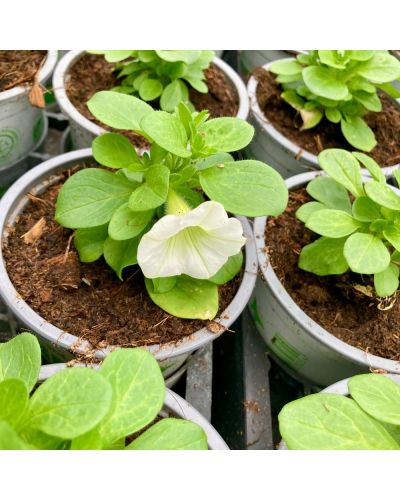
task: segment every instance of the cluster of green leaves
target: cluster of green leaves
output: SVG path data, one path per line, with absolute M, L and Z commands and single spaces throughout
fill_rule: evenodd
M 379 166 L 372 158 L 361 152 L 350 152 L 338 149 L 327 149 L 319 154 L 318 158 L 320 166 L 329 176 L 317 176 L 307 186 L 307 191 L 314 200 L 305 204 L 298 209 L 296 216 L 310 229 L 322 237 L 302 248 L 299 259 L 299 268 L 322 276 L 345 273 L 349 270 L 361 274 L 373 275 L 375 291 L 379 297 L 389 296 L 396 292 L 399 285 L 400 247 L 400 195 L 387 184 L 385 176 Z M 363 183 L 360 163 L 368 170 L 372 178 Z M 400 181 L 399 172 L 394 172 L 396 179 Z
M 374 133 L 362 117 L 368 112 L 379 112 L 383 109 L 377 90 L 381 88 L 395 98 L 400 97 L 400 93 L 390 83 L 400 77 L 400 62 L 386 51 L 363 50 L 359 51 L 345 50 L 314 50 L 304 54 L 299 54 L 295 60 L 278 60 L 271 65 L 270 71 L 277 75 L 277 82 L 281 84 L 283 89 L 281 96 L 284 100 L 300 113 L 303 121 L 302 130 L 308 129 L 317 125 L 323 117 L 336 124 L 340 124 L 345 139 L 354 147 L 363 151 L 370 151 L 377 145 Z
M 180 102 L 184 102 L 191 108 L 188 85 L 202 93 L 207 93 L 208 89 L 205 80 L 204 70 L 208 68 L 214 57 L 213 51 L 132 50 L 110 50 L 108 51 L 89 51 L 92 53 L 103 54 L 108 62 L 117 63 L 116 68 L 118 72 L 118 77 L 121 81 L 120 85 L 112 89 L 125 94 L 137 95 L 143 100 L 147 102 L 159 99 L 160 108 L 165 111 L 172 112 Z
M 279 426 L 281 435 L 289 449 L 306 450 L 400 450 L 400 386 L 390 379 L 382 375 L 374 374 L 366 374 L 352 377 L 347 384 L 351 398 L 341 395 L 326 393 L 310 395 L 285 405 L 279 415 Z
M 115 171 L 98 168 L 85 168 L 69 178 L 60 191 L 56 206 L 56 220 L 65 227 L 76 229 L 74 242 L 82 262 L 92 262 L 103 256 L 121 279 L 123 268 L 137 263 L 137 249 L 141 238 L 157 220 L 164 216 L 168 196 L 171 191 L 178 193 L 192 209 L 205 201 L 205 196 L 222 204 L 228 212 L 247 216 L 278 215 L 285 209 L 288 197 L 287 187 L 277 172 L 260 161 L 251 160 L 235 161 L 229 153 L 244 148 L 253 137 L 254 128 L 245 121 L 234 117 L 208 119 L 208 112 L 192 113 L 185 104 L 180 103 L 175 114 L 154 110 L 138 98 L 110 91 L 103 91 L 94 95 L 88 103 L 89 109 L 102 122 L 116 129 L 131 130 L 143 135 L 151 144 L 151 150 L 140 157 L 126 137 L 111 132 L 95 138 L 92 147 L 94 158 L 102 165 Z M 153 301 L 170 314 L 186 318 L 212 319 L 218 312 L 218 286 L 232 279 L 241 270 L 242 254 L 230 258 L 211 280 L 199 280 L 184 276 L 146 280 L 147 289 Z
M 204 431 L 194 422 L 166 417 L 150 427 L 126 446 L 126 437 L 138 432 L 153 422 L 162 408 L 165 395 L 165 383 L 157 361 L 144 349 L 120 349 L 108 355 L 99 370 L 82 367 L 68 368 L 55 374 L 36 388 L 41 362 L 40 346 L 35 336 L 24 332 L 5 344 L 0 344 L 0 450 L 11 449 L 126 449 L 130 450 L 181 449 L 207 449 L 207 440 Z

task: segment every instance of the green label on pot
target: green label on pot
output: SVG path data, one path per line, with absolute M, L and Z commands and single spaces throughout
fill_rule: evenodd
M 305 365 L 307 358 L 293 347 L 292 345 L 288 343 L 286 339 L 279 334 L 275 334 L 270 343 L 269 346 L 273 353 L 275 354 L 283 361 L 288 365 L 294 368 L 299 368 Z
M 19 142 L 19 135 L 18 130 L 5 128 L 0 130 L 0 165 L 2 162 L 4 163 L 12 157 L 14 152 L 18 148 Z
M 32 132 L 32 135 L 34 143 L 40 142 L 39 141 L 42 135 L 44 128 L 44 121 L 43 114 L 41 114 L 34 125 Z
M 263 324 L 259 314 L 256 297 L 254 298 L 252 302 L 250 304 L 250 309 L 252 317 L 255 323 L 257 324 L 261 327 L 263 327 Z

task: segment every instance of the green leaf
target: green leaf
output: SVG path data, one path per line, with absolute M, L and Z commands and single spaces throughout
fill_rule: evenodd
M 208 449 L 207 444 L 207 437 L 202 428 L 193 422 L 185 420 L 170 418 L 165 418 L 151 427 L 126 447 L 126 450 L 204 450 Z
M 288 198 L 287 188 L 281 176 L 273 169 L 260 161 L 252 160 L 243 160 L 224 164 L 223 168 L 217 166 L 209 168 L 200 172 L 200 182 L 203 189 L 210 199 L 220 202 L 228 212 L 247 216 L 278 215 L 285 210 Z
M 343 254 L 343 250 L 346 238 L 336 238 L 334 239 L 322 237 L 303 247 L 300 254 L 298 264 L 300 269 L 316 274 L 320 276 L 339 274 L 345 273 L 349 267 Z
M 164 293 L 170 291 L 175 285 L 177 280 L 177 276 L 172 276 L 170 277 L 158 278 L 154 278 L 153 277 L 152 282 L 154 293 Z
M 130 57 L 133 51 L 131 50 L 109 50 L 105 51 L 89 51 L 92 53 L 105 53 L 105 58 L 108 62 L 112 63 L 115 62 L 119 62 Z
M 282 91 L 281 98 L 284 100 L 291 106 L 295 109 L 299 111 L 303 109 L 305 104 L 305 101 L 297 94 L 295 90 L 287 90 L 283 92 Z
M 334 100 L 342 100 L 346 98 L 348 94 L 348 90 L 347 85 L 336 76 L 336 72 L 332 69 L 319 66 L 310 66 L 303 69 L 302 74 L 305 83 L 312 93 L 319 96 Z
M 133 163 L 139 163 L 139 158 L 135 149 L 126 137 L 115 133 L 106 133 L 95 138 L 92 143 L 92 150 L 95 160 L 102 165 L 116 169 L 129 167 Z
M 172 315 L 180 318 L 210 320 L 214 318 L 218 311 L 218 303 L 219 301 L 217 285 L 208 281 L 195 279 L 185 276 L 179 276 L 174 287 L 166 293 L 155 293 L 151 280 L 146 278 L 146 288 L 152 301 L 162 309 Z
M 303 204 L 296 212 L 296 217 L 300 220 L 305 223 L 312 214 L 322 209 L 326 209 L 327 207 L 323 204 L 319 202 L 310 202 Z
M 366 196 L 361 196 L 354 201 L 352 208 L 353 217 L 359 221 L 364 222 L 371 222 L 382 217 L 381 215 L 380 206 Z
M 323 113 L 319 109 L 315 109 L 309 110 L 304 109 L 299 112 L 303 121 L 303 123 L 300 129 L 301 130 L 306 130 L 314 127 L 320 122 L 323 117 Z
M 307 220 L 306 227 L 319 234 L 331 238 L 341 238 L 350 234 L 359 229 L 360 223 L 347 213 L 340 210 L 328 209 L 322 209 L 311 214 Z
M 163 86 L 160 81 L 155 79 L 147 78 L 141 84 L 139 90 L 139 94 L 141 98 L 146 101 L 153 101 L 161 95 L 163 91 Z
M 374 159 L 367 155 L 363 153 L 359 152 L 352 152 L 353 156 L 355 156 L 360 163 L 367 169 L 373 178 L 377 181 L 381 183 L 386 184 L 386 178 L 383 172 L 378 164 Z
M 30 428 L 25 428 L 21 430 L 21 436 L 25 442 L 36 449 L 41 450 L 54 450 L 69 449 L 69 441 L 63 439 L 55 436 L 51 436 L 44 433 L 36 429 Z
M 345 69 L 346 65 L 342 58 L 338 56 L 338 51 L 332 50 L 318 50 L 318 55 L 322 63 L 332 67 L 340 69 Z
M 164 60 L 170 62 L 182 61 L 187 64 L 191 64 L 198 60 L 201 55 L 202 51 L 197 50 L 195 51 L 173 50 L 158 50 L 156 52 L 159 57 Z
M 362 104 L 367 110 L 375 112 L 380 112 L 382 109 L 382 104 L 377 94 L 376 93 L 372 93 L 361 91 L 357 91 L 353 93 L 354 99 Z
M 371 59 L 374 54 L 375 51 L 371 50 L 352 50 L 350 55 L 352 59 L 354 59 L 358 61 L 365 61 L 369 59 Z
M 390 265 L 383 271 L 379 273 L 374 274 L 374 285 L 376 293 L 379 297 L 386 297 L 391 295 L 396 292 L 399 286 L 399 267 L 391 262 Z
M 81 228 L 76 231 L 74 237 L 74 245 L 78 252 L 79 256 L 81 262 L 93 262 L 100 258 L 103 254 L 105 241 L 108 236 L 108 224 L 91 228 Z
M 126 179 L 124 176 L 120 176 L 106 170 L 97 168 L 88 168 L 79 171 L 70 177 L 64 184 L 59 193 L 56 204 L 56 211 L 55 218 L 58 223 L 69 228 L 88 228 L 102 225 L 109 222 L 114 212 L 118 207 L 127 202 L 134 188 L 134 184 Z
M 346 139 L 352 146 L 365 151 L 370 152 L 377 144 L 373 131 L 361 117 L 348 117 L 341 120 L 341 129 L 343 134 Z
M 398 251 L 400 251 L 400 230 L 395 225 L 391 224 L 386 227 L 383 231 L 384 236 L 394 248 Z
M 332 148 L 322 151 L 318 156 L 318 160 L 321 167 L 330 177 L 342 185 L 356 197 L 363 196 L 364 192 L 359 164 L 350 152 L 344 150 Z
M 384 53 L 381 52 L 377 53 L 370 59 L 361 64 L 357 69 L 358 74 L 376 83 L 383 83 L 390 82 L 400 77 L 400 62 L 395 57 Z
M 64 439 L 72 439 L 88 431 L 97 425 L 109 410 L 112 397 L 112 390 L 110 384 L 97 372 L 88 368 L 74 368 L 64 370 L 54 375 L 48 379 L 36 390 L 31 399 L 29 407 L 29 426 L 50 435 L 57 436 Z
M 140 125 L 141 121 L 145 116 L 154 112 L 151 106 L 147 104 L 143 101 L 133 96 L 111 91 L 100 91 L 93 95 L 87 103 L 88 108 L 95 117 L 103 123 L 116 129 L 140 131 L 141 129 Z
M 230 163 L 234 161 L 234 158 L 228 153 L 220 152 L 222 153 L 218 153 L 205 157 L 206 158 L 201 158 L 195 161 L 196 170 L 200 171 L 217 165 L 221 165 L 225 163 Z
M 105 240 L 104 249 L 104 257 L 108 265 L 114 270 L 118 277 L 122 280 L 122 272 L 124 268 L 132 265 L 137 264 L 137 250 L 139 242 L 139 238 L 135 238 L 127 240 L 114 240 L 109 237 Z
M 325 176 L 318 176 L 308 183 L 306 190 L 314 199 L 324 204 L 328 208 L 342 210 L 348 213 L 351 213 L 351 204 L 347 190 L 340 184 L 333 179 Z
M 142 212 L 134 212 L 129 208 L 129 204 L 127 203 L 120 206 L 114 213 L 110 221 L 108 232 L 109 236 L 114 240 L 125 240 L 133 238 L 142 232 L 151 220 L 154 214 L 154 210 L 150 210 Z
M 344 255 L 352 271 L 362 274 L 375 274 L 383 271 L 389 266 L 390 260 L 390 253 L 382 241 L 377 237 L 370 234 L 361 233 L 357 233 L 350 236 L 347 240 L 344 246 Z
M 30 447 L 19 437 L 17 433 L 8 423 L 4 421 L 0 421 L 0 450 L 26 450 Z
M 239 251 L 239 253 L 228 258 L 228 261 L 222 266 L 218 272 L 207 280 L 218 285 L 221 285 L 226 283 L 233 279 L 240 271 L 242 267 L 243 263 L 243 253 Z
M 287 404 L 279 414 L 279 426 L 280 432 L 289 449 L 316 450 L 362 450 L 399 449 L 399 446 L 385 429 L 376 421 L 363 412 L 357 404 L 349 398 L 340 395 L 319 393 L 307 396 Z
M 164 111 L 154 111 L 154 112 L 144 117 L 141 123 L 142 130 L 155 142 L 164 149 L 180 157 L 188 157 L 192 154 L 187 148 L 187 137 L 185 129 L 177 117 Z
M 233 117 L 222 117 L 209 120 L 199 126 L 198 131 L 204 139 L 206 147 L 214 152 L 231 152 L 240 150 L 249 144 L 253 137 L 254 133 L 254 129 L 252 125 L 241 119 Z
M 24 416 L 28 403 L 28 397 L 29 397 L 27 388 L 24 382 L 18 379 L 8 379 L 0 382 L 0 421 L 8 422 L 12 427 L 17 428 L 19 423 Z
M 41 364 L 41 352 L 38 340 L 34 335 L 27 333 L 22 333 L 5 343 L 0 344 L 0 382 L 9 379 L 18 379 L 24 382 L 29 393 L 37 382 Z
M 170 112 L 174 111 L 181 101 L 187 101 L 189 97 L 188 91 L 185 84 L 182 80 L 178 79 L 172 82 L 165 87 L 162 93 L 160 100 L 160 106 L 162 110 Z
M 296 75 L 302 71 L 302 67 L 297 61 L 293 60 L 278 60 L 273 62 L 269 68 L 269 71 L 276 74 L 283 75 Z
M 339 123 L 341 119 L 341 115 L 340 111 L 336 108 L 326 108 L 325 111 L 325 115 L 328 120 L 334 123 Z
M 365 183 L 365 190 L 368 197 L 378 204 L 391 210 L 400 211 L 400 196 L 391 189 L 388 185 L 373 180 Z
M 129 207 L 132 211 L 139 212 L 147 211 L 158 207 L 164 203 L 167 199 L 169 184 L 169 177 L 170 171 L 165 165 L 153 165 L 148 170 L 146 174 L 146 182 L 138 187 L 132 194 L 129 199 Z

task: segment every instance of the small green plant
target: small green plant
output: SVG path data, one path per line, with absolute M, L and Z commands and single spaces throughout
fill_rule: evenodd
M 361 152 L 350 152 L 338 149 L 327 149 L 319 154 L 318 158 L 320 166 L 329 176 L 317 176 L 307 186 L 307 192 L 315 201 L 308 202 L 298 209 L 296 216 L 305 223 L 306 227 L 322 237 L 302 248 L 299 259 L 299 268 L 321 276 L 347 273 L 349 269 L 355 273 L 372 275 L 376 295 L 380 297 L 390 296 L 397 291 L 399 284 L 400 246 L 400 196 L 387 184 L 385 176 L 379 166 L 372 158 Z M 361 165 L 368 169 L 372 179 L 362 182 Z M 400 180 L 399 173 L 395 171 L 396 180 Z
M 185 318 L 213 319 L 218 311 L 218 286 L 230 281 L 241 269 L 243 260 L 242 248 L 245 242 L 241 224 L 238 219 L 228 216 L 227 212 L 247 216 L 278 215 L 286 208 L 288 193 L 283 180 L 277 172 L 260 161 L 250 160 L 235 161 L 229 153 L 245 147 L 251 140 L 254 132 L 253 127 L 243 120 L 236 118 L 218 118 L 209 120 L 207 112 L 191 113 L 185 104 L 180 103 L 175 114 L 154 110 L 144 102 L 134 97 L 110 91 L 96 93 L 88 103 L 90 111 L 104 123 L 114 128 L 134 131 L 144 136 L 151 144 L 150 151 L 139 157 L 127 138 L 119 134 L 109 133 L 97 137 L 92 144 L 93 155 L 100 164 L 115 170 L 111 171 L 103 168 L 86 168 L 76 173 L 67 180 L 60 191 L 56 206 L 56 220 L 63 226 L 75 229 L 75 246 L 82 262 L 92 262 L 103 256 L 121 279 L 124 267 L 138 264 L 146 278 L 146 288 L 153 302 L 172 315 Z
M 382 106 L 377 90 L 381 88 L 394 97 L 400 97 L 400 93 L 389 83 L 400 77 L 400 62 L 386 51 L 363 50 L 359 51 L 345 50 L 314 50 L 304 54 L 299 54 L 295 60 L 282 60 L 274 62 L 270 68 L 271 72 L 278 75 L 277 82 L 281 84 L 283 89 L 281 96 L 286 102 L 299 112 L 303 121 L 302 130 L 313 128 L 324 118 L 336 124 L 340 124 L 342 133 L 349 144 L 358 149 L 369 152 L 377 145 L 373 132 L 362 117 L 368 112 L 381 112 Z
M 342 395 L 326 393 L 313 394 L 286 404 L 279 414 L 279 426 L 282 437 L 289 449 L 304 450 L 400 450 L 400 386 L 385 376 L 376 374 L 366 374 L 352 377 L 347 384 L 351 398 Z
M 157 362 L 150 353 L 143 349 L 119 349 L 108 355 L 98 370 L 83 367 L 67 368 L 55 374 L 36 388 L 40 369 L 41 355 L 39 344 L 35 336 L 24 332 L 5 344 L 0 344 L 0 449 L 74 449 L 122 449 L 131 450 L 148 449 L 207 449 L 207 440 L 204 431 L 194 422 L 172 418 L 164 418 L 146 430 L 126 446 L 126 438 L 142 430 L 153 422 L 162 408 L 165 395 L 165 382 Z
M 121 84 L 111 90 L 138 96 L 143 100 L 147 102 L 159 99 L 160 108 L 165 111 L 172 112 L 180 102 L 186 103 L 191 109 L 193 108 L 190 102 L 188 85 L 202 93 L 207 93 L 208 89 L 205 80 L 204 70 L 208 68 L 214 57 L 214 51 L 144 50 L 110 50 L 108 51 L 89 51 L 92 53 L 103 54 L 108 62 L 117 63 L 116 68 Z

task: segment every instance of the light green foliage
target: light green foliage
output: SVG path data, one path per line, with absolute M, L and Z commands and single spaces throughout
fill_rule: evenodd
M 393 260 L 396 251 L 400 251 L 400 195 L 386 183 L 386 179 L 377 163 L 363 153 L 353 153 L 336 149 L 328 149 L 319 154 L 319 164 L 329 177 L 317 177 L 308 184 L 307 191 L 316 201 L 308 202 L 298 209 L 296 215 L 307 227 L 322 237 L 302 249 L 299 259 L 299 268 L 320 275 L 342 274 L 350 270 L 356 273 L 373 275 L 374 288 L 378 297 L 385 297 L 391 295 L 397 291 L 399 284 L 399 260 Z M 361 167 L 367 168 L 373 179 L 363 183 L 361 175 Z M 353 197 L 351 203 L 349 193 Z
M 33 335 L 25 333 L 6 343 L 1 345 L 2 363 L 8 369 L 3 372 L 3 379 L 0 383 L 0 450 L 35 449 L 125 449 L 125 438 L 151 424 L 162 408 L 165 395 L 165 383 L 158 363 L 150 353 L 143 349 L 120 349 L 110 354 L 98 370 L 78 367 L 62 370 L 37 387 L 29 398 L 30 390 L 36 382 L 40 367 L 40 351 L 38 342 Z M 207 440 L 204 431 L 196 424 L 171 418 L 150 427 L 138 440 L 134 440 L 126 449 L 207 449 Z M 31 383 L 33 373 L 37 378 Z
M 281 97 L 300 113 L 303 120 L 302 131 L 316 126 L 324 116 L 333 123 L 340 124 L 342 133 L 350 145 L 360 150 L 370 152 L 376 145 L 376 140 L 373 132 L 364 119 L 365 114 L 369 112 L 380 112 L 382 107 L 378 92 L 379 87 L 396 96 L 396 90 L 390 83 L 400 78 L 400 62 L 387 51 L 314 50 L 298 56 L 296 60 L 282 60 L 274 62 L 269 70 L 277 76 L 277 82 L 281 84 L 283 90 Z
M 131 94 L 139 97 L 143 100 L 150 102 L 158 99 L 162 110 L 172 112 L 181 101 L 190 106 L 189 86 L 205 94 L 208 90 L 206 83 L 204 70 L 208 68 L 214 56 L 214 51 L 166 51 L 146 50 L 116 51 L 110 50 L 108 51 L 89 51 L 92 53 L 103 54 L 107 62 L 116 63 L 115 71 L 121 83 L 112 90 L 125 94 Z
M 286 405 L 279 414 L 279 425 L 281 434 L 289 449 L 322 450 L 400 450 L 400 390 L 399 385 L 383 375 L 367 374 L 354 376 L 349 381 L 348 386 L 351 398 L 341 395 L 321 393 L 308 396 L 292 402 Z

